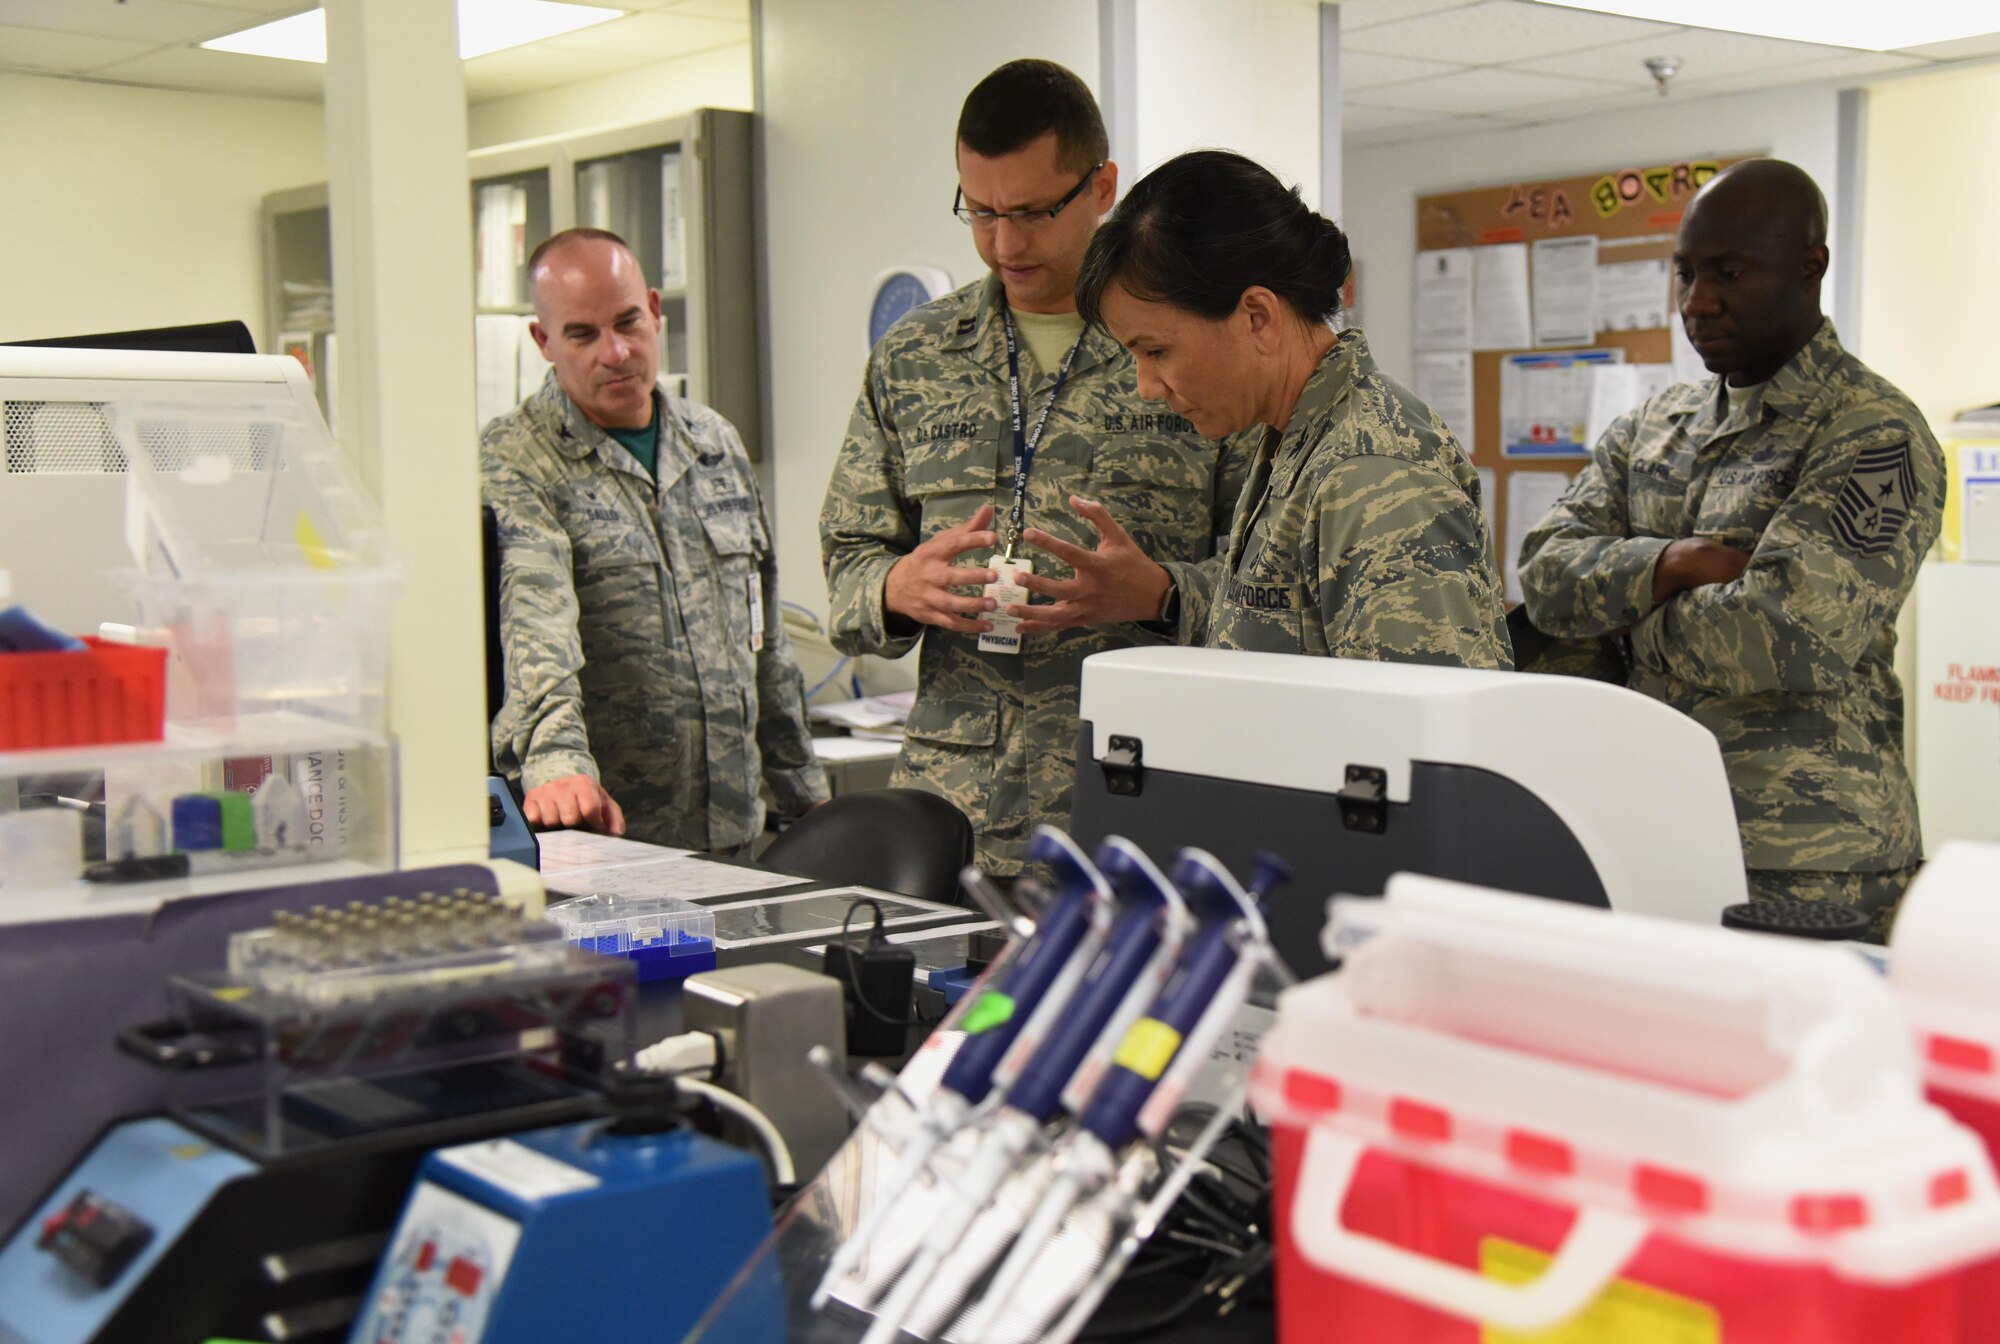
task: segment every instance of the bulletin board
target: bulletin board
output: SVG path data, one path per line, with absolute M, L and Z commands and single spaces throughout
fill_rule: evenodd
M 1544 240 L 1596 238 L 1592 298 L 1579 299 L 1575 288 L 1568 291 L 1571 335 L 1556 342 L 1539 341 L 1532 303 L 1525 341 L 1488 348 L 1469 338 L 1471 432 L 1467 444 L 1482 480 L 1500 568 L 1508 581 L 1510 603 L 1519 599 L 1514 574 L 1519 539 L 1588 460 L 1586 435 L 1503 436 L 1503 376 L 1519 387 L 1519 370 L 1598 361 L 1653 366 L 1672 364 L 1675 342 L 1670 263 L 1676 229 L 1689 196 L 1721 169 L 1746 155 L 1699 158 L 1424 196 L 1417 199 L 1418 296 L 1416 391 L 1430 401 L 1424 374 L 1463 386 L 1463 358 L 1424 316 L 1426 255 L 1449 249 L 1471 249 L 1475 261 L 1515 261 L 1525 246 L 1530 296 L 1539 299 L 1536 261 L 1547 257 L 1552 285 L 1558 253 L 1571 259 L 1572 280 L 1582 277 L 1589 244 L 1535 248 Z M 1656 270 L 1662 287 L 1656 306 L 1633 299 L 1635 278 L 1650 282 Z M 1507 424 L 1518 432 L 1525 421 L 1516 395 Z M 1587 337 L 1577 326 L 1575 310 L 1590 302 Z M 1517 498 L 1528 506 L 1512 519 L 1508 505 Z M 1516 484 L 1514 475 L 1542 473 Z

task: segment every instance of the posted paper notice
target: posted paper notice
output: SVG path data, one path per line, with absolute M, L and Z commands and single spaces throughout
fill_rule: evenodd
M 1538 240 L 1532 246 L 1532 303 L 1535 344 L 1542 346 L 1579 346 L 1591 344 L 1595 333 L 1598 238 L 1591 234 Z
M 1674 383 L 1672 364 L 1607 364 L 1591 368 L 1591 396 L 1585 442 L 1593 447 L 1616 419 L 1639 406 Z
M 1592 370 L 1598 365 L 1623 362 L 1622 350 L 1604 349 L 1572 352 L 1510 355 L 1501 362 L 1501 449 L 1507 457 L 1581 457 L 1589 451 L 1586 436 L 1592 396 Z
M 1415 392 L 1445 423 L 1469 457 L 1474 449 L 1474 418 L 1473 363 L 1471 351 L 1430 352 L 1416 354 Z
M 1707 379 L 1710 375 L 1705 365 L 1687 337 L 1684 326 L 1681 322 L 1675 321 L 1671 324 L 1672 346 L 1672 365 L 1676 382 L 1699 381 Z
M 1529 277 L 1529 248 L 1524 242 L 1474 248 L 1473 322 L 1473 348 L 1480 350 L 1527 349 L 1533 345 Z
M 1417 255 L 1415 348 L 1420 351 L 1450 351 L 1471 349 L 1473 341 L 1473 249 L 1467 248 L 1421 251 Z
M 1670 261 L 1665 258 L 1603 264 L 1596 268 L 1596 324 L 1599 331 L 1654 330 L 1668 326 L 1672 316 Z

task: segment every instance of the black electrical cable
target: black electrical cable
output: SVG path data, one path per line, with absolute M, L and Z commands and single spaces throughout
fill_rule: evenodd
M 1186 1188 L 1119 1280 L 1134 1285 L 1131 1294 L 1114 1293 L 1080 1337 L 1095 1341 L 1144 1338 L 1205 1310 L 1219 1317 L 1244 1302 L 1271 1301 L 1270 1269 L 1276 1251 L 1271 1241 L 1269 1138 L 1263 1129 L 1241 1118 L 1232 1119 L 1193 1174 Z M 1163 1169 L 1173 1160 L 1186 1160 L 1184 1149 L 1195 1131 L 1214 1117 L 1212 1106 L 1185 1106 L 1153 1146 Z M 1161 1303 L 1176 1281 L 1187 1283 L 1185 1290 Z

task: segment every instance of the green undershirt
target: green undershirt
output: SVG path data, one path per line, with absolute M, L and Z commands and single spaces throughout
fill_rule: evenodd
M 649 477 L 656 475 L 658 417 L 656 414 L 653 421 L 644 427 L 633 429 L 604 426 L 608 434 L 627 449 L 644 468 Z

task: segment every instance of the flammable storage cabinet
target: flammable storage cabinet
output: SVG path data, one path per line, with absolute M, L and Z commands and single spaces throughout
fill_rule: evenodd
M 1983 563 L 1969 558 L 1954 562 L 1929 561 L 1921 567 L 1913 599 L 1915 614 L 1915 675 L 1905 689 L 1912 728 L 1912 767 L 1926 854 L 1933 854 L 1949 841 L 2000 841 L 2000 618 L 2000 563 Z
M 1685 715 L 1626 688 L 1568 677 L 1211 649 L 1136 648 L 1091 656 L 1083 665 L 1073 831 L 1087 844 L 1116 833 L 1159 852 L 1193 844 L 1246 872 L 1260 849 L 1284 856 L 1296 875 L 1266 912 L 1277 951 L 1301 975 L 1324 967 L 1319 938 L 1329 893 L 1376 895 L 1394 872 L 1418 872 L 1594 906 L 1714 923 L 1725 906 L 1746 899 L 1741 847 L 1721 754 L 1713 735 Z
M 1252 1104 L 1273 1127 L 1279 1335 L 1284 1344 L 1321 1339 L 1334 1321 L 1348 1339 L 1423 1344 L 1676 1340 L 1677 1344 L 1951 1344 L 1990 1337 L 1990 1321 L 1968 1334 L 1967 1289 L 2000 1258 L 2000 1193 L 1980 1139 L 1925 1100 L 1907 1029 L 1887 984 L 1842 949 L 1543 902 L 1405 875 L 1379 901 L 1337 900 L 1327 940 L 1344 969 L 1287 990 L 1254 1070 Z

